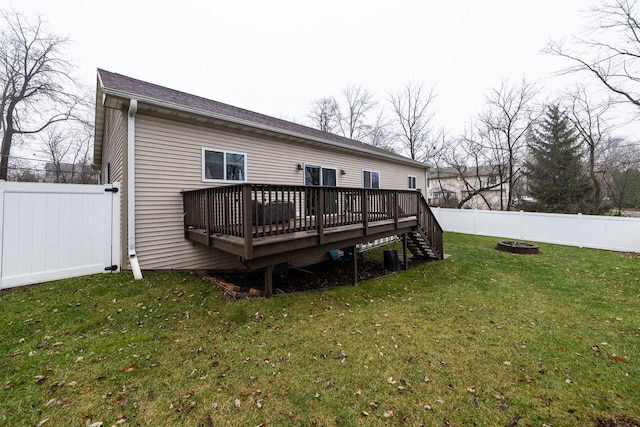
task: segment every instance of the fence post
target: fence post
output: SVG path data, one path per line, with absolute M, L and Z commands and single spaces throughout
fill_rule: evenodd
M 245 184 L 241 186 L 242 196 L 242 214 L 244 241 L 244 259 L 253 259 L 253 238 L 252 215 L 252 202 L 251 198 L 252 188 L 252 184 Z
M 478 226 L 477 224 L 479 219 L 478 216 L 478 209 L 474 207 L 472 216 L 473 220 L 473 230 L 475 235 L 479 234 L 478 233 Z
M 361 204 L 362 218 L 364 230 L 364 235 L 368 235 L 369 210 L 369 191 L 366 189 L 362 191 Z
M 204 200 L 205 204 L 204 208 L 205 220 L 205 224 L 207 236 L 207 247 L 211 246 L 211 231 L 212 233 L 210 222 L 210 205 L 209 190 L 205 190 L 205 196 Z
M 581 248 L 585 247 L 584 246 L 583 240 L 582 225 L 582 213 L 578 213 L 577 216 L 577 229 L 578 237 L 577 235 L 578 242 L 578 246 Z
M 519 219 L 520 217 L 519 226 L 519 237 L 520 239 L 524 239 L 524 212 L 525 211 L 521 210 L 519 212 Z
M 317 196 L 317 201 L 316 222 L 318 237 L 318 241 L 320 245 L 324 244 L 324 229 L 325 207 L 325 192 L 323 187 L 317 187 L 318 191 L 316 192 Z
M 399 204 L 399 192 L 396 190 L 393 194 L 393 198 L 394 200 L 393 205 L 394 211 L 393 209 L 395 229 L 396 228 L 397 230 L 398 226 L 400 213 Z

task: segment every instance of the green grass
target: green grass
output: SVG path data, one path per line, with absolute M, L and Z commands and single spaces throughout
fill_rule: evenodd
M 211 286 L 186 273 L 146 273 L 143 281 L 134 281 L 129 274 L 100 275 L 44 284 L 0 293 L 0 425 L 65 425 L 84 426 L 101 420 L 106 425 L 227 425 L 232 426 L 335 425 L 505 425 L 517 415 L 520 425 L 549 426 L 595 425 L 596 420 L 640 420 L 640 256 L 542 244 L 539 256 L 520 256 L 494 250 L 497 239 L 447 233 L 444 246 L 450 258 L 359 285 L 315 293 L 233 301 Z

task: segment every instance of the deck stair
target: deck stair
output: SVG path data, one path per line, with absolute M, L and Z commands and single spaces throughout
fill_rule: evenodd
M 407 234 L 407 247 L 415 257 L 420 258 L 437 260 L 441 258 L 434 252 L 434 251 L 429 243 L 422 234 L 421 232 L 417 231 L 413 231 Z

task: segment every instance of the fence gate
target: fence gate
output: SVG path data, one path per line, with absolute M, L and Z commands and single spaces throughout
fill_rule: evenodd
M 118 271 L 120 259 L 120 184 L 96 185 L 0 182 L 0 289 L 108 271 Z

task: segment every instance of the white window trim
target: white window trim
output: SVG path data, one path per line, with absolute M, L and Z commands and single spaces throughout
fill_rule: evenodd
M 306 164 L 306 162 L 303 166 L 303 178 L 302 176 L 303 184 L 301 184 L 306 186 L 306 168 L 309 167 L 320 168 L 320 180 L 322 181 L 323 176 L 322 173 L 322 169 L 333 170 L 335 171 L 336 183 L 336 187 L 340 186 L 339 185 L 339 176 L 338 169 L 337 167 L 329 166 L 325 166 L 313 164 Z M 325 186 L 323 182 L 318 186 L 320 186 L 324 187 Z
M 364 169 L 362 169 L 361 178 L 362 176 L 362 188 L 368 188 L 366 187 L 365 186 L 365 182 L 364 173 L 366 172 L 373 173 L 377 173 L 378 175 L 378 189 L 382 188 L 381 178 L 381 174 L 379 171 Z M 369 187 L 369 189 L 374 189 L 373 187 Z
M 417 188 L 417 176 L 412 175 L 408 175 L 408 179 L 411 178 L 413 178 L 413 181 L 415 185 L 413 188 L 410 186 L 407 188 L 411 190 L 416 190 Z
M 202 182 L 216 182 L 239 183 L 243 183 L 247 182 L 247 177 L 248 173 L 247 168 L 247 154 L 245 153 L 226 150 L 207 147 L 202 147 L 201 156 L 201 174 Z M 218 152 L 223 153 L 223 175 L 225 178 L 221 179 L 210 179 L 206 178 L 205 165 L 205 152 L 207 151 Z M 242 155 L 244 160 L 243 168 L 244 172 L 243 180 L 230 180 L 226 179 L 226 161 L 227 154 Z

